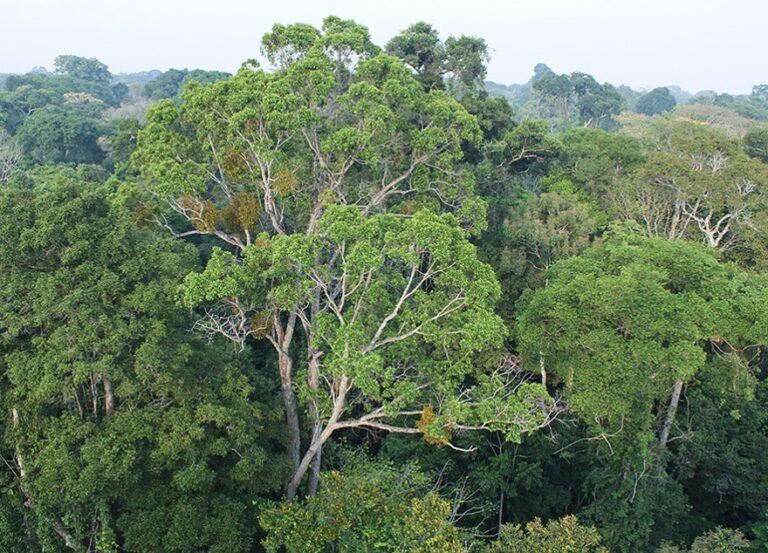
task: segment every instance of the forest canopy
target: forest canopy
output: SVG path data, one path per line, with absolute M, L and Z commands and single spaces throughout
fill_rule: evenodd
M 427 22 L 415 22 L 381 45 L 360 22 L 329 15 L 320 26 L 276 23 L 259 43 L 263 63 L 249 58 L 235 73 L 185 68 L 116 75 L 100 60 L 67 54 L 56 57 L 53 70 L 0 76 L 0 397 L 0 551 L 103 553 L 410 552 L 419 553 L 724 553 L 768 550 L 768 475 L 761 466 L 768 438 L 768 87 L 756 84 L 750 95 L 689 94 L 672 85 L 645 91 L 599 81 L 587 73 L 558 74 L 541 62 L 528 83 L 508 86 L 485 81 L 491 48 L 477 35 L 445 36 Z

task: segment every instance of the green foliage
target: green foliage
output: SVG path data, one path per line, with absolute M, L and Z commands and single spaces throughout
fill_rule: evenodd
M 764 162 L 768 163 L 768 129 L 761 129 L 748 132 L 743 139 L 744 149 L 749 156 L 760 160 Z
M 657 115 L 671 110 L 675 107 L 677 103 L 675 99 L 670 93 L 668 88 L 664 87 L 658 87 L 645 94 L 637 101 L 636 110 L 640 113 L 647 115 Z
M 744 551 L 751 537 L 750 550 L 767 550 L 768 481 L 760 463 L 768 442 L 766 374 L 768 231 L 766 220 L 768 85 L 756 85 L 750 95 L 688 94 L 675 86 L 642 93 L 600 82 L 584 72 L 560 75 L 541 63 L 525 85 L 484 84 L 489 46 L 479 37 L 441 35 L 427 23 L 412 24 L 380 49 L 365 26 L 331 15 L 319 26 L 276 23 L 260 42 L 269 70 L 248 59 L 236 74 L 186 69 L 115 76 L 99 60 L 67 55 L 56 58 L 54 73 L 38 68 L 25 75 L 0 75 L 0 410 L 0 550 L 133 552 L 376 551 L 478 551 L 709 552 Z M 370 452 L 376 461 L 352 464 L 339 458 L 339 441 Z M 460 528 L 499 539 L 474 541 Z M 414 468 L 414 458 L 439 484 Z M 154 234 L 169 229 L 178 239 Z
M 690 380 L 705 363 L 708 344 L 723 340 L 730 344 L 747 343 L 754 338 L 753 328 L 765 326 L 764 317 L 746 306 L 757 304 L 766 291 L 757 281 L 754 289 L 745 291 L 749 277 L 735 273 L 702 248 L 691 244 L 620 234 L 576 257 L 556 263 L 547 276 L 548 284 L 523 302 L 518 327 L 520 350 L 531 363 L 541 362 L 565 383 L 573 409 L 589 421 L 604 421 L 611 426 L 639 411 L 649 415 L 654 402 L 661 398 L 676 380 Z M 733 309 L 744 309 L 744 317 L 733 317 Z
M 765 99 L 765 89 L 766 85 L 754 85 L 752 94 L 746 95 L 734 96 L 730 94 L 719 94 L 713 91 L 705 91 L 696 95 L 691 101 L 696 103 L 717 105 L 731 109 L 743 116 L 752 120 L 761 121 L 768 121 L 768 103 Z
M 490 58 L 486 42 L 481 38 L 465 36 L 451 37 L 442 42 L 436 29 L 427 23 L 419 22 L 412 25 L 390 40 L 386 47 L 386 52 L 401 59 L 415 74 L 425 90 L 438 89 L 448 89 L 457 99 L 478 96 L 482 89 L 487 64 Z
M 486 257 L 496 259 L 495 267 L 501 283 L 504 299 L 501 309 L 507 319 L 511 321 L 515 302 L 522 292 L 529 288 L 536 288 L 543 284 L 545 271 L 556 261 L 580 254 L 591 244 L 597 224 L 590 214 L 590 207 L 571 194 L 548 192 L 540 195 L 530 195 L 518 205 L 508 210 L 503 216 L 503 226 L 499 232 L 498 239 L 488 243 Z
M 267 552 L 312 553 L 335 551 L 342 553 L 394 552 L 423 553 L 459 553 L 466 552 L 459 538 L 459 530 L 450 523 L 451 504 L 432 490 L 428 479 L 413 466 L 395 467 L 384 464 L 365 463 L 347 468 L 342 472 L 332 472 L 325 474 L 318 494 L 303 501 L 288 501 L 273 505 L 262 512 L 259 521 L 268 534 L 263 543 Z
M 576 186 L 578 191 L 583 193 L 603 208 L 606 197 L 621 179 L 639 165 L 644 158 L 640 143 L 632 137 L 608 133 L 597 129 L 574 129 L 564 133 L 561 139 L 562 145 L 560 156 L 560 162 L 565 174 Z
M 333 283 L 351 287 L 342 304 L 331 302 L 318 315 L 312 328 L 314 345 L 323 351 L 323 373 L 329 376 L 349 378 L 351 388 L 347 395 L 350 402 L 378 406 L 388 413 L 418 409 L 423 405 L 441 405 L 434 428 L 423 432 L 428 435 L 474 424 L 505 432 L 510 440 L 518 440 L 521 432 L 535 428 L 540 420 L 534 401 L 545 393 L 527 385 L 503 401 L 494 400 L 493 386 L 503 385 L 503 375 L 483 375 L 483 368 L 473 365 L 477 353 L 499 347 L 505 331 L 501 320 L 492 312 L 500 291 L 490 267 L 480 262 L 454 217 L 421 211 L 406 219 L 383 215 L 363 218 L 355 206 L 330 208 L 319 223 L 320 234 L 264 237 L 245 251 L 243 265 L 235 257 L 218 249 L 203 273 L 188 275 L 184 290 L 186 301 L 192 305 L 237 297 L 241 305 L 266 305 L 268 309 L 287 310 L 311 302 L 318 287 Z M 455 396 L 469 374 L 476 378 L 478 384 L 465 392 L 472 400 L 472 407 Z M 331 403 L 321 409 L 330 415 Z
M 754 538 L 751 544 L 751 550 L 760 553 L 765 553 L 768 549 L 768 510 L 763 512 L 757 520 L 749 529 L 751 534 Z
M 206 85 L 230 77 L 230 74 L 218 71 L 208 71 L 197 69 L 193 70 L 172 68 L 147 83 L 143 88 L 143 93 L 146 97 L 156 101 L 164 99 L 174 99 L 180 96 L 182 90 L 189 83 L 194 81 L 199 84 Z
M 180 278 L 195 267 L 195 254 L 188 246 L 134 229 L 121 211 L 109 205 L 107 188 L 71 178 L 67 173 L 35 174 L 32 188 L 8 187 L 0 192 L 0 294 L 6 299 L 0 309 L 0 360 L 3 411 L 15 413 L 1 445 L 14 469 L 3 473 L 14 477 L 10 506 L 23 496 L 25 524 L 15 530 L 32 549 L 57 550 L 65 533 L 75 543 L 112 543 L 133 551 L 248 551 L 254 530 L 246 521 L 254 515 L 250 502 L 255 495 L 272 491 L 281 476 L 281 464 L 267 457 L 268 434 L 262 428 L 276 422 L 256 398 L 256 384 L 223 347 L 206 345 L 186 331 L 191 322 L 173 300 Z M 3 508 L 1 517 L 18 517 L 21 513 Z
M 390 40 L 386 47 L 387 53 L 397 56 L 401 60 L 416 73 L 423 86 L 427 89 L 442 87 L 442 76 L 447 55 L 444 46 L 441 42 L 437 30 L 427 23 L 419 22 L 412 25 Z
M 660 548 L 657 553 L 736 553 L 750 551 L 754 550 L 750 547 L 750 542 L 746 539 L 740 531 L 726 528 L 716 528 L 716 529 L 706 533 L 696 538 L 689 549 L 680 549 L 679 547 L 667 545 Z
M 455 96 L 461 98 L 471 94 L 481 87 L 486 75 L 486 66 L 490 58 L 486 41 L 480 38 L 461 35 L 459 38 L 450 37 L 445 41 L 446 61 L 446 69 L 449 74 L 448 86 Z
M 44 164 L 51 163 L 100 163 L 106 155 L 97 142 L 103 131 L 103 124 L 78 106 L 62 106 L 60 107 L 47 107 L 37 110 L 26 118 L 16 134 L 16 139 L 21 147 L 28 162 Z
M 670 462 L 684 487 L 692 505 L 692 515 L 702 518 L 708 525 L 725 524 L 736 527 L 741 525 L 743 520 L 755 520 L 768 505 L 768 482 L 760 465 L 761 452 L 768 448 L 768 428 L 766 388 L 764 381 L 756 384 L 754 376 L 748 368 L 726 360 L 726 363 L 708 363 L 697 377 L 696 382 L 686 393 L 687 399 L 681 417 L 694 431 L 689 439 L 680 442 Z
M 419 180 L 427 183 L 437 171 L 450 168 L 460 155 L 461 141 L 476 141 L 479 137 L 476 122 L 459 105 L 441 92 L 421 93 L 414 78 L 394 59 L 382 54 L 360 61 L 350 86 L 343 71 L 337 73 L 328 57 L 321 37 L 307 55 L 280 72 L 268 74 L 259 70 L 243 69 L 234 78 L 205 87 L 194 87 L 188 90 L 181 111 L 162 101 L 150 111 L 146 130 L 140 136 L 136 160 L 146 176 L 156 181 L 165 194 L 199 193 L 202 183 L 194 181 L 207 165 L 212 165 L 219 179 L 243 182 L 247 191 L 264 177 L 269 184 L 282 172 L 289 171 L 299 178 L 308 178 L 312 170 L 314 157 L 319 156 L 329 174 L 320 181 L 321 189 L 303 187 L 288 198 L 276 198 L 295 229 L 305 225 L 313 202 L 345 198 L 348 203 L 376 198 L 375 183 L 386 177 L 385 173 L 414 172 L 411 162 L 420 167 Z M 395 166 L 388 165 L 394 153 L 391 149 L 393 142 L 412 152 Z M 448 198 L 467 194 L 466 190 L 454 185 L 446 191 Z M 289 139 L 311 130 L 310 143 Z M 339 95 L 331 111 L 326 111 L 332 89 Z M 322 191 L 339 178 L 341 189 Z M 427 169 L 422 158 L 435 162 L 435 173 Z M 354 168 L 353 174 L 340 180 Z
M 454 433 L 472 429 L 498 430 L 513 442 L 545 421 L 546 393 L 539 385 L 525 384 L 503 397 L 493 392 L 516 376 L 509 370 L 491 370 L 499 363 L 505 328 L 493 311 L 500 291 L 491 268 L 480 261 L 469 238 L 485 229 L 485 203 L 475 196 L 473 178 L 459 166 L 467 145 L 478 147 L 482 133 L 476 119 L 444 90 L 426 90 L 401 62 L 372 46 L 366 27 L 330 16 L 315 32 L 305 26 L 275 26 L 262 42 L 265 52 L 279 68 L 272 73 L 246 66 L 232 78 L 206 86 L 188 86 L 179 107 L 167 100 L 152 107 L 133 159 L 155 192 L 186 220 L 185 234 L 213 234 L 235 251 L 215 250 L 204 272 L 188 276 L 183 293 L 189 306 L 204 308 L 210 317 L 205 328 L 242 344 L 249 338 L 266 339 L 276 348 L 287 417 L 300 405 L 308 409 L 318 430 L 302 457 L 293 449 L 296 473 L 288 493 L 293 494 L 314 452 L 338 429 L 386 426 L 406 433 L 420 432 L 435 443 L 446 443 Z M 299 320 L 310 366 L 293 372 L 284 367 L 304 364 L 281 340 L 290 340 Z M 413 419 L 430 408 L 436 416 L 418 426 Z M 452 56 L 462 48 L 477 53 L 475 42 L 452 45 Z M 298 444 L 299 421 L 292 419 L 293 444 Z M 241 215 L 247 198 L 248 225 Z
M 538 518 L 524 526 L 518 525 L 506 525 L 501 528 L 499 539 L 487 549 L 487 553 L 608 553 L 608 549 L 601 545 L 601 536 L 595 528 L 581 525 L 576 517 L 571 515 L 557 520 L 548 521 L 546 525 Z
M 670 239 L 689 238 L 702 241 L 711 247 L 728 252 L 735 261 L 745 254 L 746 266 L 760 259 L 765 234 L 768 230 L 763 223 L 768 187 L 768 168 L 758 160 L 750 158 L 742 152 L 739 143 L 723 133 L 700 124 L 687 122 L 659 122 L 647 134 L 649 152 L 645 161 L 631 178 L 615 189 L 611 199 L 613 211 L 621 218 L 632 219 L 642 225 L 648 236 L 664 236 Z
M 107 161 L 117 175 L 123 176 L 130 171 L 130 159 L 137 146 L 138 134 L 141 127 L 140 123 L 136 119 L 128 118 L 124 118 L 111 121 L 112 130 L 106 142 L 105 147 L 107 151 Z
M 112 76 L 104 64 L 95 59 L 89 59 L 76 56 L 59 56 L 56 60 L 57 73 L 31 73 L 24 75 L 12 75 L 6 81 L 6 89 L 12 93 L 30 93 L 59 97 L 58 103 L 64 93 L 84 93 L 92 96 L 111 106 L 118 106 L 127 95 L 129 91 L 126 85 L 122 83 L 112 84 Z
M 614 118 L 624 107 L 624 99 L 614 87 L 607 83 L 601 85 L 591 75 L 577 72 L 570 75 L 557 75 L 544 65 L 538 74 L 534 76 L 530 85 L 533 91 L 538 97 L 536 108 L 537 115 L 554 121 L 556 126 L 566 129 L 577 124 L 586 127 L 608 129 L 615 129 L 616 125 Z
M 664 473 L 655 454 L 656 423 L 664 417 L 655 409 L 666 400 L 674 382 L 689 382 L 709 364 L 713 364 L 726 381 L 735 377 L 751 356 L 750 349 L 765 342 L 766 319 L 757 306 L 765 301 L 766 288 L 763 281 L 723 264 L 702 247 L 688 243 L 646 238 L 621 233 L 575 257 L 556 263 L 547 275 L 547 286 L 521 299 L 517 328 L 518 345 L 525 361 L 531 365 L 540 363 L 559 380 L 572 409 L 607 443 L 612 476 L 606 478 L 605 469 L 595 475 L 599 499 L 588 509 L 611 546 L 623 551 L 634 551 L 675 530 L 659 526 L 666 520 L 679 519 L 686 509 L 681 488 Z
M 664 472 L 650 446 L 653 436 L 649 434 L 628 436 L 619 435 L 604 436 L 607 441 L 596 446 L 593 454 L 597 463 L 584 482 L 584 493 L 593 499 L 582 511 L 583 516 L 598 527 L 607 547 L 612 551 L 631 553 L 638 551 L 651 552 L 663 541 L 686 535 L 685 521 L 690 507 L 681 485 Z
M 55 71 L 73 78 L 100 84 L 110 84 L 112 76 L 106 65 L 94 58 L 89 59 L 72 55 L 60 55 L 55 58 L 54 63 Z

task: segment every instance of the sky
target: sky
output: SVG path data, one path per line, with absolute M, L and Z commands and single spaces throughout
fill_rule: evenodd
M 485 38 L 492 50 L 487 79 L 507 84 L 528 81 L 536 64 L 543 61 L 559 74 L 580 71 L 592 74 L 599 81 L 647 89 L 676 84 L 691 92 L 709 89 L 732 93 L 749 93 L 753 84 L 768 83 L 768 0 L 269 0 L 0 0 L 0 72 L 25 72 L 37 65 L 51 68 L 56 54 L 71 54 L 99 58 L 115 73 L 186 67 L 235 71 L 245 59 L 259 57 L 259 39 L 275 23 L 305 22 L 320 26 L 323 18 L 331 14 L 353 19 L 369 28 L 375 42 L 380 45 L 417 20 L 431 23 L 443 37 L 465 34 Z

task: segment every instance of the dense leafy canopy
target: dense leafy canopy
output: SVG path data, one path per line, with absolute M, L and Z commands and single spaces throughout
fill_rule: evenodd
M 647 115 L 657 115 L 669 111 L 675 107 L 677 103 L 675 99 L 666 87 L 660 87 L 652 90 L 640 98 L 636 105 L 636 110 L 640 113 Z
M 266 552 L 285 551 L 289 553 L 321 553 L 327 551 L 346 553 L 366 552 L 463 553 L 467 551 L 461 542 L 458 529 L 450 523 L 451 505 L 434 491 L 428 478 L 414 467 L 399 469 L 384 465 L 364 464 L 360 466 L 347 467 L 342 473 L 334 472 L 327 473 L 318 494 L 301 503 L 286 502 L 272 506 L 262 514 L 261 522 L 270 535 L 264 542 Z
M 86 191 L 72 175 L 35 176 L 34 189 L 7 188 L 0 193 L 1 216 L 0 264 L 3 274 L 0 293 L 5 300 L 0 313 L 3 359 L 3 408 L 13 414 L 5 445 L 16 466 L 19 486 L 10 489 L 12 496 L 20 494 L 33 515 L 11 535 L 25 534 L 42 548 L 55 547 L 60 537 L 77 545 L 95 541 L 102 550 L 111 550 L 118 531 L 130 549 L 145 551 L 167 547 L 173 550 L 247 551 L 242 542 L 250 532 L 238 498 L 271 489 L 269 474 L 279 474 L 278 466 L 267 468 L 262 428 L 268 421 L 267 411 L 255 400 L 255 383 L 225 349 L 207 346 L 186 332 L 186 316 L 172 301 L 181 276 L 194 267 L 195 255 L 187 246 L 137 230 L 108 202 L 108 190 L 92 182 Z M 33 533 L 36 524 L 45 531 Z
M 277 26 L 263 39 L 264 50 L 280 69 L 272 74 L 246 66 L 232 79 L 186 91 L 180 108 L 169 102 L 159 103 L 151 112 L 135 158 L 154 188 L 188 224 L 176 234 L 210 234 L 236 249 L 235 254 L 216 249 L 204 273 L 188 277 L 185 295 L 190 305 L 208 304 L 202 328 L 241 343 L 250 336 L 266 337 L 278 354 L 289 426 L 292 430 L 295 473 L 286 490 L 293 496 L 311 461 L 334 431 L 345 428 L 381 428 L 424 435 L 437 443 L 448 443 L 453 430 L 476 428 L 501 431 L 511 439 L 548 421 L 537 402 L 547 394 L 528 385 L 497 398 L 492 390 L 514 376 L 507 369 L 489 372 L 488 362 L 477 371 L 475 356 L 487 349 L 499 349 L 505 332 L 501 320 L 492 313 L 500 292 L 491 268 L 479 261 L 467 237 L 484 229 L 484 204 L 473 195 L 473 179 L 458 167 L 464 143 L 477 143 L 480 133 L 476 119 L 443 90 L 425 90 L 400 61 L 371 47 L 366 29 L 350 22 L 328 17 L 321 31 L 301 26 Z M 314 427 L 307 450 L 301 453 L 295 387 L 301 403 L 308 402 Z M 290 350 L 297 322 L 301 326 L 309 363 L 305 373 Z M 420 424 L 395 423 L 394 418 L 420 416 Z M 174 224 L 161 213 L 155 217 L 170 228 Z
M 276 23 L 260 42 L 265 67 L 248 59 L 234 75 L 192 68 L 115 75 L 99 60 L 70 55 L 56 57 L 53 69 L 0 77 L 0 407 L 0 550 L 10 552 L 163 553 L 292 551 L 724 553 L 768 550 L 768 477 L 760 464 L 768 443 L 768 133 L 768 85 L 756 85 L 750 94 L 688 93 L 673 85 L 644 92 L 600 82 L 586 73 L 559 74 L 539 63 L 527 83 L 507 86 L 485 82 L 489 49 L 482 37 L 445 36 L 426 22 L 415 23 L 379 46 L 358 22 L 331 15 L 319 26 Z
M 675 416 L 683 387 L 699 375 L 706 381 L 716 377 L 749 393 L 755 383 L 749 370 L 768 341 L 768 320 L 760 307 L 768 299 L 765 281 L 721 263 L 702 246 L 620 233 L 580 255 L 554 264 L 547 277 L 547 285 L 522 302 L 517 325 L 520 350 L 529 363 L 538 363 L 560 381 L 574 411 L 583 418 L 596 438 L 604 440 L 610 452 L 604 463 L 620 467 L 624 477 L 604 480 L 602 486 L 615 491 L 616 497 L 593 505 L 592 514 L 611 528 L 605 535 L 615 548 L 631 551 L 653 536 L 654 526 L 631 516 L 631 509 L 647 502 L 649 521 L 674 511 L 680 507 L 661 504 L 657 492 L 667 486 L 671 492 L 680 484 L 669 480 L 664 471 L 663 453 L 676 432 Z M 647 471 L 658 472 L 659 483 L 641 480 Z
M 702 247 L 684 243 L 619 234 L 579 256 L 555 264 L 547 277 L 547 286 L 539 290 L 526 302 L 518 320 L 518 336 L 521 352 L 532 362 L 540 362 L 564 382 L 573 407 L 588 420 L 612 428 L 636 412 L 649 412 L 676 380 L 689 381 L 704 365 L 711 350 L 723 353 L 717 356 L 723 371 L 732 363 L 738 369 L 740 347 L 763 345 L 768 338 L 768 319 L 760 313 L 759 305 L 767 299 L 761 282 L 724 265 Z
M 499 540 L 488 549 L 488 553 L 608 553 L 608 549 L 600 545 L 601 541 L 600 535 L 595 528 L 581 526 L 575 516 L 568 516 L 556 521 L 551 521 L 544 525 L 539 518 L 523 527 L 519 525 L 506 525 L 501 528 Z

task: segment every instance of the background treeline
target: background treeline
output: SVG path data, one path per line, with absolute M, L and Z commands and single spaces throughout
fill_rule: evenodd
M 625 85 L 614 86 L 609 83 L 600 84 L 590 75 L 578 72 L 559 75 L 541 62 L 534 69 L 534 73 L 528 83 L 505 85 L 489 81 L 484 84 L 490 94 L 505 97 L 515 109 L 518 119 L 531 117 L 548 119 L 553 127 L 561 129 L 578 124 L 612 130 L 617 122 L 608 120 L 607 116 L 618 116 L 619 123 L 624 125 L 643 120 L 632 115 L 637 114 L 651 116 L 672 112 L 671 117 L 678 119 L 688 118 L 722 128 L 731 134 L 743 135 L 746 129 L 755 126 L 755 122 L 768 122 L 768 87 L 764 84 L 754 85 L 751 94 L 735 95 L 708 90 L 693 94 L 676 86 L 659 87 L 643 92 L 634 90 Z
M 261 42 L 268 69 L 249 59 L 236 74 L 187 69 L 114 76 L 98 59 L 58 56 L 54 70 L 0 76 L 0 425 L 0 550 L 10 552 L 488 552 L 768 552 L 768 474 L 762 469 L 768 434 L 768 85 L 756 85 L 751 95 L 689 94 L 670 86 L 642 94 L 583 74 L 559 75 L 540 63 L 528 84 L 507 86 L 484 82 L 489 50 L 482 39 L 465 36 L 446 38 L 426 23 L 413 24 L 382 47 L 373 43 L 365 26 L 330 16 L 321 27 L 276 24 Z

